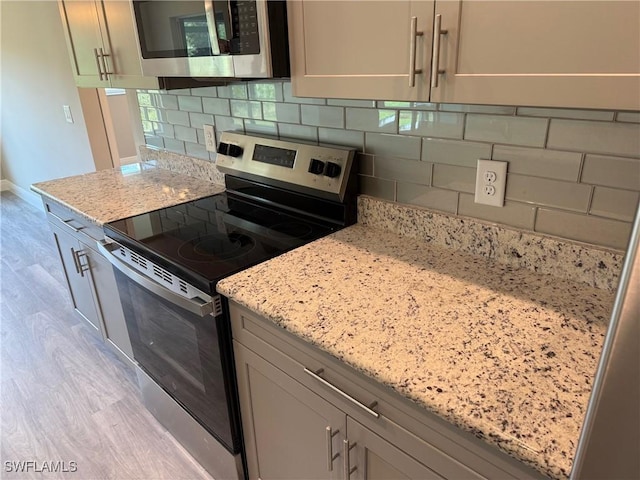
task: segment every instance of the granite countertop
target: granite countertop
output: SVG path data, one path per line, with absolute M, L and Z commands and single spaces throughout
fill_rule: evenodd
M 555 479 L 569 476 L 614 296 L 612 292 L 505 264 L 357 224 L 220 281 L 218 291 L 433 412 Z
M 201 198 L 224 191 L 224 186 L 215 184 L 209 181 L 178 173 L 146 163 L 129 165 L 116 169 L 103 170 L 86 174 L 37 183 L 30 187 L 34 192 L 46 196 L 63 204 L 72 210 L 99 225 L 112 221 Z

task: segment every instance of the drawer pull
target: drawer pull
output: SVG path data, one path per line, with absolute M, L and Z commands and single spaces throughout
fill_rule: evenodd
M 372 409 L 377 405 L 377 402 L 373 402 L 372 404 L 368 406 L 359 401 L 343 391 L 320 376 L 323 373 L 324 369 L 320 369 L 315 372 L 304 367 L 304 372 L 306 373 L 327 387 L 359 407 L 368 413 L 376 418 L 379 418 L 379 414 Z
M 73 222 L 73 219 L 64 220 L 64 219 L 50 211 L 47 213 L 52 216 L 59 221 L 72 230 L 76 233 L 80 232 L 84 227 L 75 227 L 68 222 Z

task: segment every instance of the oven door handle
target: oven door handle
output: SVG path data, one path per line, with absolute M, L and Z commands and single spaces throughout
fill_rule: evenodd
M 98 241 L 97 247 L 101 254 L 116 268 L 132 281 L 149 291 L 157 295 L 175 305 L 201 317 L 211 314 L 214 309 L 213 301 L 207 301 L 197 298 L 189 299 L 181 296 L 141 274 L 117 258 L 112 252 L 120 247 L 116 244 L 109 244 L 103 241 Z

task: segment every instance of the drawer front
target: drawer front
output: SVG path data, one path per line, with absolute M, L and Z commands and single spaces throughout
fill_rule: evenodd
M 69 208 L 50 199 L 43 198 L 44 207 L 47 214 L 48 221 L 71 233 L 76 235 L 81 241 L 94 240 L 99 240 L 104 238 L 103 227 L 92 222 L 87 218 L 73 211 Z

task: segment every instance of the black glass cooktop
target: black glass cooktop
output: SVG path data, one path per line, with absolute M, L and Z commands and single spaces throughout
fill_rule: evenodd
M 220 279 L 328 234 L 337 229 L 336 225 L 301 216 L 294 215 L 275 208 L 267 208 L 224 192 L 213 196 L 109 223 L 104 226 L 105 234 L 204 291 L 213 291 L 216 282 Z

